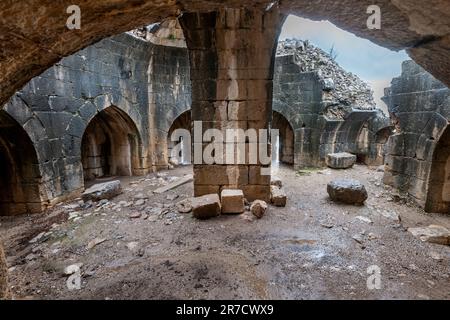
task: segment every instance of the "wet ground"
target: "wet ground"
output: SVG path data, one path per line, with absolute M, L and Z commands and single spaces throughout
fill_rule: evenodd
M 409 227 L 437 224 L 450 228 L 450 215 L 426 214 L 420 209 L 392 192 L 381 183 L 383 173 L 358 164 L 352 169 L 341 171 L 328 169 L 298 174 L 290 168 L 281 167 L 276 174 L 282 178 L 289 202 L 285 208 L 270 207 L 263 219 L 256 220 L 249 214 L 221 217 L 206 221 L 198 221 L 189 214 L 179 214 L 173 204 L 193 195 L 192 182 L 160 195 L 153 195 L 151 190 L 192 172 L 190 166 L 142 177 L 121 179 L 125 192 L 107 203 L 82 209 L 76 201 L 58 206 L 43 215 L 0 219 L 0 232 L 8 256 L 10 283 L 16 299 L 450 299 L 450 247 L 422 242 L 405 230 Z M 337 177 L 355 178 L 363 182 L 368 190 L 369 198 L 365 206 L 358 207 L 336 204 L 327 199 L 326 184 Z M 80 290 L 68 290 L 64 267 L 81 262 L 82 281 Z M 381 289 L 368 289 L 369 267 L 380 270 Z M 396 214 L 400 216 L 401 222 L 395 221 Z

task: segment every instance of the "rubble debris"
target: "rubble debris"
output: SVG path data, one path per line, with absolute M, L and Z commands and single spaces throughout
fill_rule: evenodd
M 436 225 L 430 225 L 427 227 L 408 228 L 408 232 L 409 232 L 414 236 L 424 242 L 428 242 L 438 244 L 446 245 L 450 245 L 450 231 L 446 228 L 442 226 Z
M 78 272 L 80 272 L 81 269 L 83 265 L 83 263 L 77 263 L 67 266 L 64 270 L 64 275 L 69 276 Z
M 175 188 L 182 185 L 187 183 L 193 181 L 193 175 L 189 174 L 172 182 L 165 186 L 159 188 L 153 191 L 153 193 L 160 194 L 166 192 Z
M 193 212 L 193 216 L 198 219 L 206 219 L 214 217 L 219 216 L 221 212 L 221 204 L 219 196 L 216 194 L 209 194 L 199 197 L 193 198 L 192 202 Z
M 287 39 L 284 41 L 280 41 L 277 50 L 277 56 L 281 56 L 292 55 L 295 64 L 297 64 L 302 72 L 317 72 L 321 80 L 323 89 L 326 93 L 327 97 L 327 106 L 324 111 L 324 115 L 331 119 L 343 119 L 348 112 L 353 108 L 363 110 L 372 110 L 376 109 L 376 104 L 373 96 L 373 92 L 369 85 L 353 74 L 340 67 L 331 55 L 312 45 L 309 41 L 305 41 L 294 39 Z
M 92 240 L 88 243 L 87 248 L 89 250 L 90 250 L 96 246 L 108 240 L 104 238 L 96 238 Z
M 179 195 L 175 194 L 170 194 L 165 198 L 170 201 L 174 201 L 175 199 L 179 198 Z
M 104 183 L 96 184 L 85 190 L 82 196 L 83 201 L 87 202 L 91 200 L 94 201 L 99 201 L 105 199 L 105 200 L 110 199 L 118 195 L 122 192 L 121 184 L 119 180 L 107 182 Z
M 396 212 L 392 211 L 383 210 L 379 212 L 382 216 L 395 222 L 401 222 L 401 218 L 400 217 Z
M 340 152 L 342 153 L 336 153 L 328 154 L 326 158 L 326 163 L 328 167 L 335 169 L 346 169 L 351 168 L 355 164 L 357 159 L 356 155 L 344 152 Z
M 356 180 L 350 179 L 340 179 L 329 182 L 327 186 L 327 191 L 331 199 L 336 202 L 340 202 L 348 204 L 363 205 L 368 196 L 367 192 L 364 185 L 360 182 Z
M 245 212 L 244 201 L 244 195 L 242 190 L 236 189 L 224 189 L 221 193 L 221 206 L 222 214 L 239 214 Z
M 356 216 L 355 219 L 356 219 L 369 224 L 373 224 L 373 221 L 367 217 L 363 216 Z
M 250 207 L 250 211 L 251 211 L 253 215 L 259 219 L 263 217 L 266 212 L 268 208 L 268 206 L 266 202 L 261 200 L 254 200 Z
M 130 219 L 137 219 L 141 217 L 143 215 L 139 212 L 132 212 L 134 213 L 130 213 L 129 216 Z
M 283 190 L 276 186 L 271 186 L 271 203 L 276 206 L 280 207 L 284 207 L 286 206 L 287 198 L 286 194 Z

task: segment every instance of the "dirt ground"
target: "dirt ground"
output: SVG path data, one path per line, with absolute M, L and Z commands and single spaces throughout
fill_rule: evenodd
M 154 195 L 151 191 L 173 179 L 192 172 L 192 167 L 183 167 L 143 177 L 121 179 L 124 193 L 101 206 L 95 204 L 89 208 L 81 208 L 77 201 L 60 205 L 50 210 L 44 215 L 0 218 L 0 232 L 8 256 L 10 284 L 16 299 L 450 299 L 450 247 L 422 242 L 405 230 L 409 227 L 437 224 L 450 228 L 450 215 L 427 214 L 414 205 L 407 202 L 381 183 L 383 173 L 359 164 L 352 169 L 341 171 L 328 169 L 300 174 L 287 167 L 275 168 L 276 173 L 283 181 L 283 188 L 289 197 L 286 208 L 271 207 L 262 219 L 256 220 L 249 214 L 225 216 L 205 221 L 195 220 L 191 214 L 179 214 L 173 204 L 193 195 L 192 182 L 160 195 Z M 370 196 L 365 206 L 358 207 L 337 204 L 330 201 L 326 192 L 326 184 L 334 178 L 356 178 L 365 184 Z M 64 267 L 81 262 L 82 281 L 80 290 L 68 290 Z M 368 267 L 377 265 L 381 272 L 381 289 L 370 290 L 367 286 Z M 387 213 L 396 213 L 402 218 L 400 223 L 387 217 Z

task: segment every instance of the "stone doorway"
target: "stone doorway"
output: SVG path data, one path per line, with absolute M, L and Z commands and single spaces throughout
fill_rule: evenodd
M 192 127 L 191 116 L 191 110 L 187 110 L 177 117 L 172 124 L 169 130 L 167 139 L 169 163 L 176 165 L 186 165 L 192 163 L 192 153 L 190 150 L 191 144 L 191 140 L 190 135 Z M 178 155 L 174 157 L 173 151 L 175 154 L 178 150 Z
M 82 141 L 82 159 L 84 178 L 87 181 L 110 176 L 131 176 L 136 175 L 139 168 L 139 153 L 141 141 L 137 128 L 133 121 L 125 112 L 114 106 L 111 106 L 98 113 L 90 122 L 85 131 Z
M 0 111 L 0 216 L 7 216 L 20 214 L 41 212 L 43 208 L 41 199 L 40 190 L 41 177 L 36 153 L 33 145 L 29 137 L 23 128 L 12 118 L 5 111 Z
M 427 212 L 450 213 L 450 127 L 448 125 L 437 144 L 434 152 L 428 186 L 428 194 L 425 209 Z
M 283 164 L 294 165 L 294 132 L 292 127 L 286 118 L 279 112 L 273 111 L 271 125 L 271 129 L 275 129 L 279 130 L 279 135 L 277 141 L 272 141 L 275 145 L 273 156 L 272 158 L 275 165 L 282 163 Z

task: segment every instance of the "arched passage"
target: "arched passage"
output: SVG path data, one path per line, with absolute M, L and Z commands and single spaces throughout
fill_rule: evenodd
M 188 164 L 192 162 L 191 156 L 191 152 L 189 152 L 190 144 L 186 136 L 182 136 L 177 134 L 179 132 L 174 132 L 178 129 L 183 129 L 190 133 L 192 124 L 191 119 L 191 110 L 187 110 L 177 117 L 172 124 L 169 130 L 167 140 L 168 149 L 169 163 L 176 164 Z M 174 156 L 172 152 L 177 145 L 179 151 L 178 155 Z
M 42 201 L 40 191 L 41 176 L 36 152 L 32 143 L 29 137 L 23 128 L 11 117 L 4 111 L 0 111 L 0 216 L 21 214 L 28 213 L 34 213 L 42 211 Z
M 140 150 L 141 140 L 136 126 L 132 120 L 125 112 L 114 106 L 111 106 L 98 113 L 90 122 L 85 131 L 82 141 L 82 160 L 84 176 L 84 180 L 92 180 L 100 177 L 117 175 L 120 176 L 128 176 L 137 175 L 140 167 Z
M 294 132 L 292 127 L 287 119 L 280 113 L 276 111 L 273 111 L 271 129 L 275 129 L 279 130 L 279 137 L 277 141 L 271 141 L 276 144 L 275 151 L 273 155 L 273 160 L 290 165 L 294 164 Z
M 431 171 L 428 184 L 428 192 L 425 209 L 427 212 L 450 213 L 450 126 L 447 127 L 439 140 L 435 148 L 431 167 Z

